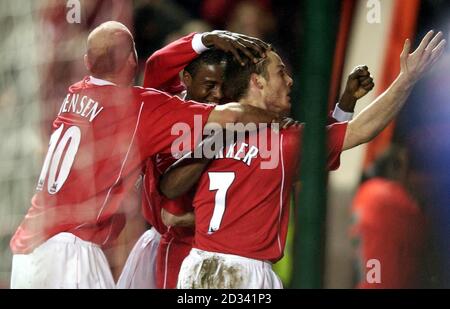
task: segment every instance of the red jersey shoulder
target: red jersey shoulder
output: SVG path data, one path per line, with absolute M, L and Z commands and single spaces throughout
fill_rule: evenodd
M 142 102 L 143 93 L 149 90 L 148 89 L 136 86 L 130 87 L 124 87 L 113 85 L 96 85 L 89 82 L 90 78 L 86 76 L 84 79 L 74 84 L 69 87 L 69 93 L 73 94 L 81 92 L 85 92 L 94 95 L 100 99 L 104 99 L 108 101 L 103 102 L 107 105 L 113 104 L 113 106 L 116 105 L 128 104 L 132 101 L 137 102 Z M 121 102 L 111 103 L 109 101 L 119 101 Z
M 292 156 L 297 156 L 297 159 L 300 154 L 301 143 L 302 141 L 302 136 L 304 129 L 304 125 L 302 124 L 300 125 L 292 126 L 288 128 L 281 131 L 282 135 L 282 142 L 283 152 L 288 154 Z
M 348 122 L 336 122 L 326 127 L 327 129 L 328 138 L 329 142 L 336 142 L 337 144 L 341 144 L 341 149 L 343 143 L 348 125 Z
M 304 124 L 302 124 L 298 125 L 292 126 L 286 129 L 283 129 L 280 131 L 283 136 L 284 139 L 288 142 L 293 142 L 299 140 L 302 136 L 304 129 Z

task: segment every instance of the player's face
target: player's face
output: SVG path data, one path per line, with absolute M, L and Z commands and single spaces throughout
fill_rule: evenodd
M 222 87 L 224 70 L 225 68 L 225 63 L 222 63 L 218 65 L 208 65 L 204 64 L 199 67 L 196 74 L 189 79 L 189 81 L 185 81 L 187 88 L 187 98 L 198 102 L 205 103 L 207 102 L 219 104 L 221 99 L 223 98 Z
M 289 75 L 284 64 L 279 55 L 272 51 L 271 51 L 268 56 L 269 63 L 267 69 L 269 77 L 263 90 L 264 100 L 268 109 L 275 112 L 288 114 L 291 108 L 290 97 L 289 95 L 293 84 L 293 80 Z

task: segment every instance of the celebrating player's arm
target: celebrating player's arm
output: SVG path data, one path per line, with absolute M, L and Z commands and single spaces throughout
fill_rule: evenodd
M 161 176 L 159 187 L 161 193 L 170 199 L 174 199 L 188 192 L 197 183 L 206 167 L 211 162 L 212 158 L 193 158 L 192 153 L 195 153 L 195 150 L 186 154 L 167 169 L 162 177 Z M 196 150 L 199 149 L 201 150 L 208 145 L 215 143 L 217 138 L 222 138 L 221 134 L 213 135 L 206 138 L 198 145 Z M 212 148 L 208 146 L 208 148 Z
M 161 179 L 160 186 L 161 192 L 168 198 L 173 199 L 178 197 L 187 192 L 195 185 L 210 162 L 211 159 L 201 158 L 192 158 L 191 152 L 176 162 L 169 168 Z M 369 93 L 374 87 L 374 83 L 367 66 L 357 66 L 351 73 L 348 78 L 345 90 L 338 104 L 340 108 L 335 110 L 333 116 L 337 120 L 345 121 L 347 119 L 339 119 L 342 117 L 348 116 L 349 112 L 352 116 L 357 101 Z M 198 147 L 200 148 L 207 144 L 214 143 L 215 136 L 210 136 L 203 141 Z M 283 127 L 289 126 L 295 123 L 290 119 L 284 119 Z M 294 192 L 300 191 L 300 184 L 296 182 L 294 185 Z M 347 115 L 340 113 L 336 113 L 337 110 L 347 111 Z
M 223 105 L 217 105 L 210 113 L 207 121 L 205 127 L 209 125 L 219 126 L 225 130 L 229 124 L 241 123 L 245 125 L 252 123 L 279 123 L 282 128 L 297 123 L 289 118 L 283 117 L 276 113 L 272 112 L 248 105 L 244 105 L 239 103 L 228 103 Z M 165 184 L 159 187 L 164 195 L 172 199 L 180 196 L 188 192 L 191 187 L 198 181 L 204 169 L 208 164 L 210 159 L 193 159 L 196 161 L 186 160 L 178 160 L 179 164 L 175 166 L 183 165 L 182 169 L 177 169 L 167 177 L 163 177 L 161 181 Z M 166 213 L 164 225 L 169 226 L 190 226 L 186 222 L 191 218 L 191 214 L 187 213 L 180 216 L 167 212 Z M 212 142 L 214 136 L 205 140 L 196 147 L 203 147 L 204 143 Z M 186 157 L 192 155 L 191 151 Z M 174 97 L 170 99 L 180 100 Z
M 215 134 L 207 137 L 197 146 L 195 150 L 186 154 L 167 169 L 160 180 L 159 187 L 160 191 L 169 199 L 174 199 L 179 197 L 188 192 L 193 188 L 200 178 L 203 172 L 207 167 L 213 158 L 208 158 L 204 157 L 198 158 L 194 157 L 192 153 L 202 153 L 203 149 L 213 149 L 212 145 L 217 144 L 219 139 L 223 138 L 223 134 Z M 280 127 L 284 129 L 298 124 L 298 122 L 290 118 L 285 117 L 280 122 Z
M 403 105 L 415 84 L 422 76 L 442 55 L 446 42 L 442 38 L 442 33 L 438 33 L 433 39 L 434 32 L 430 31 L 424 38 L 415 53 L 409 54 L 410 46 L 409 40 L 405 41 L 405 46 L 401 56 L 401 73 L 385 93 L 380 96 L 348 124 L 342 150 L 347 150 L 369 141 L 385 128 L 390 121 L 395 117 Z M 176 163 L 166 172 L 161 181 L 160 188 L 163 193 L 170 198 L 174 198 L 188 191 L 197 181 L 202 171 L 207 165 L 208 161 L 195 161 L 195 166 L 193 160 L 187 157 Z M 367 69 L 364 67 L 357 70 L 350 75 L 343 98 L 349 98 L 351 102 L 367 94 L 374 86 L 373 81 Z M 176 178 L 179 181 L 171 181 Z M 187 170 L 181 173 L 183 169 Z
M 354 68 L 348 77 L 345 89 L 328 122 L 328 124 L 339 122 L 343 122 L 352 120 L 355 106 L 358 100 L 365 96 L 373 89 L 375 85 L 369 69 L 365 64 Z M 301 184 L 299 175 L 295 178 L 298 180 L 293 183 L 293 192 L 294 204 L 297 205 L 296 201 L 301 189 Z
M 202 33 L 192 33 L 175 41 L 152 54 L 146 62 L 143 86 L 147 88 L 153 88 L 165 91 L 172 94 L 177 94 L 184 89 L 179 74 L 187 65 L 201 54 L 211 48 L 215 48 L 223 51 L 232 53 L 236 59 L 242 63 L 247 58 L 255 62 L 266 56 L 265 51 L 271 47 L 259 39 L 232 32 L 220 31 L 213 31 Z
M 202 41 L 208 48 L 213 47 L 223 51 L 232 53 L 236 60 L 243 65 L 244 65 L 248 58 L 255 63 L 266 57 L 266 51 L 272 48 L 271 46 L 260 39 L 237 33 L 226 31 L 218 30 L 206 33 L 202 36 Z
M 187 99 L 193 99 L 200 102 L 209 101 L 218 103 L 219 96 L 213 98 L 210 94 L 213 90 L 200 91 L 201 87 L 208 88 L 214 81 L 218 82 L 215 87 L 221 87 L 221 83 L 213 71 L 209 71 L 200 78 L 195 77 L 201 73 L 197 70 L 193 71 L 187 69 L 188 64 L 205 69 L 207 63 L 209 69 L 218 65 L 219 57 L 206 58 L 199 63 L 193 64 L 193 61 L 210 48 L 214 48 L 231 53 L 241 62 L 247 57 L 252 61 L 257 62 L 260 57 L 266 57 L 265 51 L 271 46 L 258 39 L 235 33 L 220 31 L 193 33 L 177 40 L 159 50 L 149 57 L 146 63 L 144 82 L 144 87 L 162 90 L 174 95 L 179 94 L 186 89 Z M 229 105 L 211 112 L 209 121 L 224 125 L 228 123 L 246 121 L 240 117 L 241 106 Z M 171 213 L 163 208 L 162 218 L 166 226 L 188 226 L 193 223 L 193 213 L 187 213 L 179 216 Z M 258 113 L 258 110 L 253 110 L 243 107 L 243 113 Z M 183 79 L 185 85 L 181 84 L 180 73 L 184 68 Z M 193 79 L 197 80 L 195 87 L 192 83 Z M 191 95 L 195 89 L 197 96 Z M 271 121 L 272 117 L 268 117 L 265 121 Z M 250 121 L 259 120 L 257 115 L 257 119 L 251 118 Z M 201 92 L 204 97 L 200 96 Z
M 258 39 L 235 33 L 220 31 L 214 31 L 203 33 L 193 33 L 174 42 L 156 52 L 147 60 L 144 81 L 144 86 L 163 90 L 172 94 L 177 94 L 186 88 L 181 83 L 179 74 L 184 68 L 183 80 L 188 90 L 186 94 L 188 99 L 193 99 L 200 102 L 212 101 L 218 104 L 217 100 L 209 100 L 213 97 L 207 93 L 211 92 L 204 90 L 204 98 L 200 96 L 199 87 L 208 87 L 217 77 L 210 71 L 201 78 L 196 77 L 193 72 L 187 70 L 186 66 L 196 59 L 202 53 L 211 48 L 215 48 L 233 54 L 240 63 L 248 57 L 250 61 L 257 62 L 262 57 L 266 57 L 265 51 L 269 49 L 269 45 Z M 231 104 L 216 108 L 209 116 L 208 122 L 213 122 L 225 127 L 227 123 L 244 122 L 270 122 L 277 119 L 276 114 L 269 115 L 261 110 L 235 104 Z M 162 218 L 166 226 L 187 226 L 193 223 L 193 213 L 175 214 L 163 208 Z M 213 57 L 207 61 L 203 60 L 198 66 L 202 67 L 211 64 L 208 68 L 217 66 L 218 57 Z M 187 81 L 197 78 L 195 86 Z M 196 96 L 191 95 L 196 88 Z M 216 86 L 220 88 L 220 82 Z
M 353 116 L 355 106 L 357 101 L 369 93 L 375 86 L 368 67 L 364 65 L 355 67 L 348 77 L 346 87 L 341 97 L 333 114 L 333 118 L 339 121 L 346 121 L 352 119 L 339 119 L 342 117 L 340 113 L 341 111 L 351 117 Z
M 284 118 L 282 115 L 253 106 L 240 104 L 240 103 L 233 102 L 222 105 L 217 105 L 214 109 L 210 114 L 208 120 L 207 124 L 217 124 L 226 130 L 227 124 L 243 123 L 244 125 L 249 124 L 267 123 L 268 124 L 276 122 L 278 123 L 282 122 Z
M 398 113 L 404 104 L 416 82 L 422 77 L 443 54 L 446 43 L 441 32 L 434 36 L 434 31 L 430 31 L 422 40 L 418 48 L 410 55 L 410 50 L 411 44 L 409 40 L 405 40 L 405 45 L 400 57 L 401 70 L 397 78 L 385 92 L 376 99 L 353 120 L 349 123 L 343 145 L 343 150 L 347 150 L 364 143 L 368 142 L 381 132 Z

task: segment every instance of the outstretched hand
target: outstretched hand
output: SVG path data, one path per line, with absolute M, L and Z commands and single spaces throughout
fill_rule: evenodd
M 262 58 L 266 58 L 266 53 L 271 47 L 270 45 L 259 39 L 241 34 L 225 31 L 216 30 L 211 32 L 206 33 L 203 37 L 203 41 L 206 46 L 216 48 L 227 52 L 231 52 L 238 62 L 244 65 L 246 61 L 245 56 L 256 64 Z
M 414 52 L 410 54 L 411 43 L 409 39 L 406 39 L 403 50 L 400 56 L 401 71 L 400 75 L 404 77 L 409 82 L 413 84 L 419 80 L 436 62 L 442 55 L 444 53 L 446 42 L 443 38 L 443 32 L 438 32 L 435 36 L 433 30 L 428 32 L 422 40 L 418 48 Z

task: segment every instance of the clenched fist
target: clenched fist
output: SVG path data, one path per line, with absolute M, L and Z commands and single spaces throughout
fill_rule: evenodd
M 374 88 L 374 83 L 367 66 L 357 66 L 351 73 L 348 78 L 345 91 L 347 94 L 357 100 L 363 97 Z
M 339 106 L 343 111 L 348 112 L 354 112 L 354 108 L 357 100 L 363 97 L 368 93 L 374 88 L 374 83 L 367 66 L 357 66 L 351 73 L 348 78 L 345 90 L 339 102 Z

